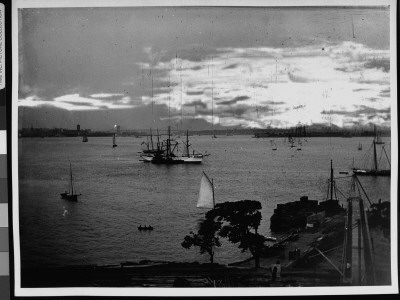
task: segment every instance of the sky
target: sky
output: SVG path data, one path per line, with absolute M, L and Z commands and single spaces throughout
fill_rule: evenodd
M 229 7 L 117 7 L 102 8 L 19 8 L 18 32 L 19 46 L 19 127 L 75 128 L 77 124 L 96 130 L 112 130 L 117 123 L 123 129 L 141 129 L 171 126 L 178 129 L 245 128 L 284 128 L 298 125 L 329 124 L 345 127 L 369 125 L 390 126 L 390 66 L 389 9 L 385 7 L 359 8 Z

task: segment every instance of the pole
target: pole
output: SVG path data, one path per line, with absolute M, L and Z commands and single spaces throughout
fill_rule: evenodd
M 341 276 L 345 276 L 344 275 L 331 260 L 327 257 L 316 247 L 314 249 L 318 251 L 320 255 L 324 257 L 322 258 L 325 258 L 335 269 Z
M 358 266 L 359 280 L 359 284 L 361 287 L 362 279 L 361 263 L 361 258 L 362 254 L 361 249 L 362 244 L 361 243 L 361 223 L 360 219 L 357 220 L 358 230 Z
M 378 168 L 377 163 L 377 158 L 376 147 L 376 143 L 375 138 L 373 142 L 374 150 L 374 164 L 375 170 L 376 172 Z
M 331 178 L 330 182 L 331 180 L 330 185 L 330 200 L 333 200 L 333 174 L 332 159 L 331 162 Z

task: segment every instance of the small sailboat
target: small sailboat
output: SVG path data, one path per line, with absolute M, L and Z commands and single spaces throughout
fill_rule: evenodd
M 74 194 L 73 179 L 72 170 L 71 161 L 70 164 L 70 172 L 69 176 L 70 194 L 68 191 L 64 191 L 66 192 L 60 194 L 61 198 L 67 200 L 75 202 L 77 202 L 78 198 L 78 195 L 76 194 Z
M 272 150 L 275 151 L 277 150 L 277 146 L 275 142 L 273 141 L 275 140 L 271 140 Z
M 359 143 L 358 148 L 359 151 L 363 150 L 362 149 L 362 145 L 363 144 Z
M 302 143 L 300 139 L 298 140 L 297 151 L 301 151 L 302 149 Z
M 88 139 L 86 135 L 83 135 L 82 140 L 82 142 L 88 142 Z
M 118 146 L 116 143 L 116 135 L 114 132 L 113 137 L 112 141 L 113 143 L 112 147 L 114 148 Z
M 201 179 L 199 194 L 198 201 L 196 207 L 199 208 L 208 208 L 212 209 L 215 208 L 215 204 L 214 189 L 213 179 L 210 180 L 209 178 L 203 170 L 203 175 Z

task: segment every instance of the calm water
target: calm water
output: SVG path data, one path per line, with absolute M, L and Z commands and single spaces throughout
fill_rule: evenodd
M 207 210 L 196 208 L 197 199 L 202 170 L 214 179 L 216 202 L 234 201 L 246 199 L 259 200 L 262 204 L 262 220 L 260 233 L 270 235 L 269 220 L 277 203 L 299 200 L 300 196 L 307 195 L 310 199 L 323 200 L 326 196 L 331 158 L 334 164 L 335 176 L 341 176 L 338 171 L 351 171 L 354 157 L 356 162 L 364 156 L 373 138 L 308 138 L 308 142 L 303 142 L 302 152 L 290 147 L 281 139 L 274 139 L 279 149 L 272 152 L 270 139 L 256 139 L 249 136 L 222 136 L 214 140 L 209 136 L 193 136 L 191 142 L 198 151 L 208 151 L 212 155 L 205 158 L 202 165 L 187 165 L 161 166 L 139 162 L 141 138 L 117 138 L 118 147 L 111 148 L 111 138 L 89 138 L 89 143 L 82 143 L 80 138 L 69 138 L 19 139 L 20 232 L 22 266 L 89 264 L 109 264 L 147 259 L 173 261 L 208 261 L 208 255 L 199 255 L 197 249 L 186 250 L 180 245 L 185 235 L 196 229 L 197 222 Z M 390 201 L 390 178 L 367 178 L 360 178 L 371 199 L 375 201 L 380 198 L 384 201 Z M 250 257 L 248 253 L 242 253 L 224 240 L 223 246 L 217 251 L 216 262 L 227 263 Z M 72 164 L 76 191 L 82 194 L 76 204 L 60 199 L 59 194 L 68 188 L 69 159 Z M 350 178 L 337 179 L 337 186 L 344 195 L 349 195 Z M 151 232 L 139 232 L 136 227 L 140 225 L 153 225 L 156 229 Z M 390 140 L 386 139 L 386 149 L 390 156 Z M 357 145 L 363 143 L 363 151 L 357 151 Z

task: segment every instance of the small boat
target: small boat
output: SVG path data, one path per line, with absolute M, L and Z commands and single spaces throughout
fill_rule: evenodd
M 113 140 L 112 138 L 113 143 L 112 147 L 114 148 L 118 146 L 116 143 L 116 135 L 114 132 L 113 136 Z
M 277 240 L 277 238 L 269 236 L 265 237 L 265 240 L 268 241 L 276 242 Z
M 70 174 L 69 178 L 70 192 L 66 191 L 65 192 L 60 194 L 61 198 L 69 201 L 76 202 L 77 202 L 78 198 L 78 195 L 76 194 L 74 194 L 73 181 L 72 169 L 71 162 L 70 163 Z
M 362 145 L 363 144 L 359 143 L 358 148 L 359 151 L 363 150 L 362 149 Z
M 275 140 L 271 140 L 272 150 L 275 151 L 277 150 L 277 146 L 275 142 L 273 141 Z
M 142 227 L 141 224 L 138 228 L 139 231 L 145 230 L 146 231 L 150 231 L 154 229 L 152 226 L 146 226 Z
M 86 135 L 83 135 L 82 140 L 82 142 L 88 142 L 88 139 Z

